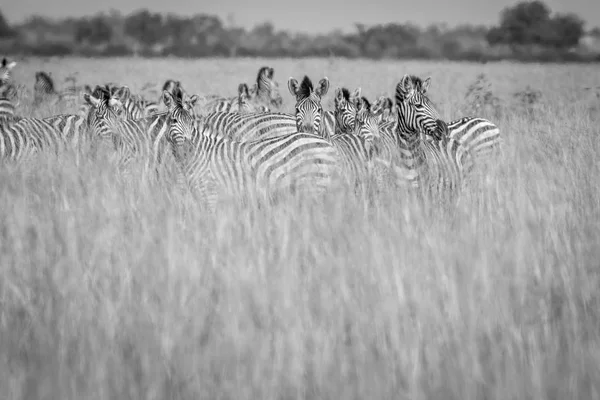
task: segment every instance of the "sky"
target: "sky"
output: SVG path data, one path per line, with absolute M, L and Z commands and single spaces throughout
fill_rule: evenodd
M 182 15 L 201 13 L 219 15 L 225 22 L 228 15 L 232 14 L 236 25 L 248 28 L 265 21 L 271 21 L 276 28 L 296 32 L 323 33 L 338 29 L 348 32 L 354 29 L 354 24 L 358 22 L 368 25 L 392 22 L 400 23 L 411 22 L 421 26 L 437 23 L 447 23 L 450 27 L 465 23 L 489 25 L 497 24 L 501 10 L 518 2 L 513 0 L 319 0 L 163 0 L 7 0 L 0 8 L 10 23 L 20 22 L 34 13 L 55 18 L 90 15 L 115 9 L 125 14 L 144 8 L 157 12 L 171 12 Z M 553 12 L 574 12 L 586 21 L 588 28 L 600 25 L 600 0 L 544 0 Z

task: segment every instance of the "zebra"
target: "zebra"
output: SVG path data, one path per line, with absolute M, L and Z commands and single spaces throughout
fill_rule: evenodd
M 336 119 L 340 121 L 337 131 L 331 138 L 331 142 L 335 148 L 339 151 L 341 157 L 342 167 L 348 182 L 356 189 L 363 187 L 367 180 L 371 169 L 371 161 L 373 146 L 373 142 L 379 138 L 379 125 L 375 116 L 371 114 L 370 105 L 366 99 L 362 98 L 357 101 L 355 107 L 348 107 L 342 102 L 336 101 Z M 347 98 L 348 91 L 342 88 L 335 97 L 338 101 L 338 95 Z M 354 110 L 354 115 L 349 119 L 350 110 Z M 344 90 L 346 95 L 343 94 Z
M 398 183 L 402 185 L 408 184 L 409 188 L 416 189 L 419 196 L 454 196 L 467 184 L 473 165 L 472 153 L 457 141 L 443 134 L 447 131 L 447 124 L 440 119 L 430 101 L 414 83 L 410 76 L 405 75 L 397 85 L 395 96 L 397 111 L 397 123 L 380 124 L 380 142 L 375 144 L 375 159 L 379 175 L 385 169 L 390 170 Z M 422 140 L 421 131 L 433 138 L 428 140 Z
M 123 119 L 122 105 L 119 100 L 111 96 L 106 89 L 101 89 L 98 96 L 85 94 L 84 99 L 92 107 L 88 119 L 88 125 L 93 137 L 101 142 L 111 142 L 118 158 L 120 171 L 125 175 L 129 172 L 128 167 L 134 159 L 143 161 L 143 174 L 153 167 L 159 172 L 159 166 L 165 161 L 161 158 L 166 153 L 167 145 L 165 138 L 167 131 L 167 113 L 160 113 L 137 120 Z M 199 97 L 193 96 L 185 101 L 180 97 L 178 101 L 188 109 L 192 109 Z M 183 94 L 178 91 L 178 96 Z
M 16 101 L 18 95 L 18 91 L 16 85 L 14 84 L 11 72 L 12 70 L 17 64 L 15 61 L 8 62 L 8 60 L 4 57 L 0 66 L 0 98 L 6 99 L 10 101 Z
M 358 88 L 351 94 L 347 88 L 339 88 L 335 90 L 334 103 L 334 112 L 326 111 L 324 112 L 325 120 L 324 128 L 321 129 L 320 135 L 324 137 L 331 137 L 339 133 L 343 133 L 348 131 L 354 129 L 356 116 L 358 109 L 357 107 L 361 97 L 361 89 Z M 334 116 L 332 117 L 328 116 L 330 112 Z M 331 132 L 331 134 L 325 134 L 324 132 Z
M 270 111 L 268 107 L 259 104 L 253 101 L 252 100 L 247 84 L 241 83 L 238 87 L 238 96 L 237 101 L 230 104 L 230 109 L 226 112 L 233 113 L 243 114 L 256 113 L 264 113 Z
M 4 160 L 10 160 L 14 162 L 19 162 L 32 156 L 37 152 L 33 144 L 31 136 L 21 129 L 15 129 L 15 125 L 19 120 L 15 115 L 15 108 L 13 103 L 10 99 L 4 98 L 0 98 L 0 157 Z
M 395 107 L 392 99 L 386 96 L 380 96 L 374 103 L 372 107 L 372 113 L 376 116 L 380 123 L 383 122 L 395 122 L 396 118 Z
M 218 196 L 230 194 L 236 197 L 255 199 L 269 203 L 283 195 L 293 192 L 316 195 L 324 193 L 331 188 L 341 171 L 338 151 L 327 141 L 314 135 L 299 132 L 255 141 L 239 142 L 215 136 L 207 136 L 195 127 L 195 118 L 192 111 L 184 107 L 169 92 L 164 92 L 164 101 L 169 107 L 169 128 L 168 139 L 186 185 L 206 203 L 211 211 L 215 211 Z
M 291 76 L 288 81 L 288 88 L 290 92 L 296 99 L 295 111 L 296 123 L 298 132 L 311 133 L 317 135 L 319 134 L 323 117 L 323 108 L 321 102 L 322 97 L 328 92 L 329 86 L 329 81 L 327 76 L 320 80 L 316 89 L 313 86 L 312 82 L 309 77 L 305 75 L 301 83 Z
M 62 144 L 60 134 L 52 125 L 45 121 L 35 118 L 24 118 L 16 116 L 13 102 L 5 98 L 0 98 L 0 156 L 15 161 L 20 161 L 25 158 L 32 156 L 42 151 L 48 151 L 51 153 L 57 154 Z
M 282 105 L 283 101 L 282 97 L 279 91 L 279 85 L 274 79 L 274 70 L 272 67 L 262 66 L 258 72 L 256 82 L 251 89 L 250 94 L 259 105 L 263 105 L 270 110 L 271 109 L 280 109 Z
M 488 120 L 483 118 L 469 116 L 454 120 L 447 123 L 448 131 L 447 136 L 457 141 L 470 152 L 474 159 L 474 163 L 479 168 L 487 163 L 490 159 L 501 151 L 503 143 L 499 128 L 495 124 Z M 430 77 L 423 80 L 415 76 L 411 76 L 412 83 L 414 81 L 415 90 L 425 96 L 429 88 L 431 81 Z M 440 137 L 428 136 L 427 139 L 431 138 L 440 139 Z
M 34 96 L 33 106 L 36 107 L 45 102 L 49 102 L 52 104 L 60 103 L 73 104 L 77 101 L 78 95 L 76 88 L 70 88 L 65 91 L 59 92 L 56 89 L 52 77 L 47 73 L 43 71 L 39 71 L 35 73 Z

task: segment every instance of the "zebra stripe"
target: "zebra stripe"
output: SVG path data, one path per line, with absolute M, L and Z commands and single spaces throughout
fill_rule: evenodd
M 331 186 L 335 177 L 340 175 L 338 151 L 327 141 L 310 134 L 298 133 L 242 143 L 218 137 L 207 136 L 195 128 L 195 117 L 169 94 L 165 92 L 165 104 L 169 104 L 170 126 L 168 137 L 171 144 L 173 153 L 188 186 L 198 193 L 212 211 L 216 208 L 217 198 L 220 194 L 228 194 L 240 197 L 259 198 L 267 202 L 272 201 L 279 196 L 292 192 L 300 192 L 308 194 L 321 194 Z
M 41 119 L 50 124 L 60 133 L 62 141 L 68 146 L 73 149 L 82 148 L 83 145 L 89 141 L 88 132 L 88 127 L 85 118 L 79 115 L 69 114 L 61 114 Z
M 233 113 L 213 113 L 198 119 L 198 127 L 204 135 L 224 138 L 242 142 L 263 139 L 290 134 L 297 132 L 296 123 L 296 119 L 293 115 L 277 113 L 239 114 Z

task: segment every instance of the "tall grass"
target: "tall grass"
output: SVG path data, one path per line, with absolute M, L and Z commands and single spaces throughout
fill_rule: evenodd
M 72 156 L 40 160 L 34 165 L 0 170 L 0 387 L 4 398 L 89 399 L 347 399 L 592 399 L 600 397 L 600 356 L 600 173 L 597 119 L 582 104 L 556 98 L 540 106 L 535 115 L 518 109 L 504 112 L 497 122 L 505 137 L 505 153 L 492 178 L 468 196 L 457 211 L 432 210 L 408 200 L 402 192 L 383 193 L 369 208 L 347 193 L 334 193 L 319 204 L 278 204 L 271 209 L 253 210 L 227 204 L 210 216 L 186 199 L 179 199 L 168 186 L 119 182 L 113 167 L 102 158 L 83 159 L 77 166 Z

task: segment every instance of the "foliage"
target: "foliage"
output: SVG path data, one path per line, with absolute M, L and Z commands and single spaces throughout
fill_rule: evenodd
M 424 29 L 412 24 L 391 23 L 371 26 L 356 23 L 354 32 L 346 34 L 336 31 L 318 35 L 298 34 L 276 29 L 272 22 L 264 22 L 251 29 L 236 27 L 231 21 L 226 24 L 217 16 L 202 14 L 184 16 L 140 10 L 125 16 L 115 12 L 87 17 L 56 20 L 35 16 L 21 24 L 9 27 L 0 12 L 0 37 L 15 37 L 12 41 L 0 44 L 0 52 L 45 55 L 77 54 L 90 56 L 137 55 L 158 57 L 172 55 L 181 57 L 238 56 L 297 57 L 329 56 L 399 59 L 408 58 L 482 61 L 504 59 L 551 61 L 600 60 L 600 55 L 582 51 L 575 53 L 568 51 L 577 46 L 584 32 L 580 17 L 570 14 L 552 16 L 549 8 L 540 1 L 519 3 L 502 11 L 499 26 L 490 28 L 479 26 L 463 25 L 452 28 L 442 25 L 433 25 Z M 600 42 L 600 38 L 594 39 L 593 30 L 589 37 Z
M 519 45 L 534 45 L 564 50 L 577 46 L 584 33 L 584 23 L 578 16 L 570 14 L 551 16 L 551 11 L 547 5 L 539 0 L 521 2 L 512 7 L 507 7 L 502 11 L 500 25 L 490 29 L 487 35 L 487 40 L 490 45 L 505 44 L 514 46 Z

